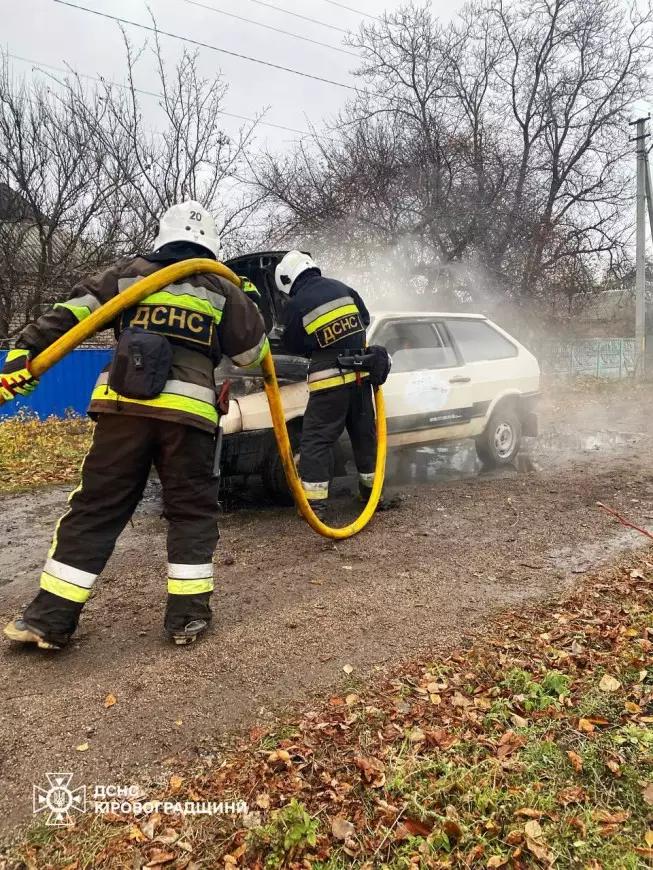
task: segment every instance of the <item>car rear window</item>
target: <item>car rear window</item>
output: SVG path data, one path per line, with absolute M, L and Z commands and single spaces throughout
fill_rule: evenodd
M 428 369 L 446 368 L 458 365 L 455 353 L 446 336 L 440 333 L 433 322 L 423 321 L 406 321 L 389 323 L 380 332 L 377 342 L 386 348 L 392 357 L 392 371 L 396 373 Z
M 516 346 L 484 320 L 452 319 L 445 322 L 466 363 L 515 357 L 519 354 Z

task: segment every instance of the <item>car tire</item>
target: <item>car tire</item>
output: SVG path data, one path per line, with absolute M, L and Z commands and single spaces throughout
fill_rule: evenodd
M 494 410 L 484 431 L 476 440 L 476 446 L 477 454 L 484 467 L 490 469 L 509 465 L 514 462 L 520 448 L 522 433 L 522 427 L 519 415 L 513 404 L 504 403 Z
M 267 453 L 265 461 L 261 471 L 261 477 L 265 490 L 274 501 L 281 505 L 289 506 L 295 503 L 287 483 L 283 466 L 275 441 L 273 437 L 271 446 Z M 294 456 L 298 453 L 301 433 L 301 420 L 299 425 L 288 425 L 288 432 Z

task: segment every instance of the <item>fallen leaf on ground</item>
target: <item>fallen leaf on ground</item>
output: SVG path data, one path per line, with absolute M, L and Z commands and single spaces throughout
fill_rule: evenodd
M 83 752 L 88 751 L 90 747 L 90 745 L 87 741 L 76 746 L 76 751 Z
M 269 764 L 276 764 L 279 762 L 283 763 L 286 767 L 290 768 L 292 765 L 290 754 L 287 750 L 279 749 L 269 753 L 267 760 Z
M 526 744 L 526 738 L 517 734 L 511 730 L 504 733 L 500 739 L 497 751 L 497 758 L 501 759 L 506 758 L 522 747 Z
M 558 801 L 565 806 L 575 803 L 579 803 L 585 800 L 587 796 L 585 790 L 579 786 L 572 786 L 562 790 L 558 795 Z
M 643 799 L 646 804 L 653 807 L 653 782 L 649 782 L 644 788 L 642 794 Z
M 154 813 L 145 821 L 141 824 L 140 828 L 144 835 L 149 839 L 153 839 L 154 837 L 156 826 L 160 820 L 160 814 Z
M 171 845 L 179 840 L 180 834 L 174 828 L 168 827 L 163 830 L 155 839 L 155 842 L 159 842 L 165 845 Z
M 630 813 L 625 810 L 620 810 L 613 812 L 607 810 L 599 809 L 593 811 L 591 815 L 595 821 L 606 824 L 620 824 L 626 821 L 630 817 Z
M 355 826 L 350 822 L 341 816 L 337 816 L 332 820 L 331 827 L 332 833 L 335 838 L 339 840 L 345 841 L 354 835 L 356 831 Z
M 117 703 L 116 697 L 110 692 L 104 699 L 104 704 L 105 708 L 109 708 Z
M 528 837 L 526 838 L 526 846 L 533 855 L 548 866 L 552 866 L 554 862 L 554 857 L 545 844 Z
M 585 733 L 591 733 L 595 731 L 595 727 L 588 719 L 584 718 L 580 718 L 578 724 L 579 730 Z
M 361 777 L 364 783 L 375 788 L 381 787 L 385 784 L 386 778 L 383 763 L 377 759 L 361 757 L 356 757 L 354 761 L 355 765 L 361 772 Z
M 543 840 L 543 831 L 541 826 L 537 820 L 532 819 L 526 823 L 524 829 L 527 836 L 528 837 L 536 841 L 540 841 Z
M 264 810 L 269 809 L 270 805 L 270 795 L 267 793 L 261 793 L 256 797 L 255 802 L 259 808 Z
M 487 868 L 499 868 L 505 866 L 511 860 L 509 856 L 492 856 L 488 861 L 486 865 Z
M 457 737 L 448 732 L 443 728 L 438 728 L 436 729 L 428 730 L 427 737 L 429 743 L 434 745 L 441 749 L 447 749 L 457 742 Z
M 415 819 L 404 819 L 403 825 L 410 835 L 415 836 L 428 837 L 433 829 L 433 825 L 427 825 Z
M 604 674 L 601 679 L 599 683 L 599 689 L 604 692 L 609 693 L 618 691 L 621 687 L 621 683 L 614 677 L 608 674 Z
M 541 811 L 534 808 L 525 807 L 517 810 L 514 815 L 534 819 L 538 819 L 543 817 L 545 813 Z
M 352 665 L 348 664 L 345 664 L 347 665 L 343 666 L 342 670 L 348 675 L 352 673 L 354 669 Z
M 154 868 L 173 861 L 176 857 L 175 853 L 154 848 L 148 857 L 148 862 L 145 866 L 145 868 Z
M 392 833 L 393 840 L 396 842 L 402 842 L 410 838 L 412 835 L 405 822 L 400 822 L 394 829 Z
M 417 727 L 411 730 L 408 736 L 410 741 L 415 743 L 425 741 L 426 737 L 425 733 L 419 728 Z
M 648 847 L 653 847 L 653 830 L 649 829 L 646 833 L 644 839 Z
M 173 774 L 170 778 L 169 782 L 169 786 L 172 792 L 178 791 L 182 784 L 183 780 L 179 775 Z
M 575 771 L 577 772 L 581 772 L 583 767 L 583 761 L 580 755 L 573 751 L 567 751 L 567 756 Z
M 463 830 L 460 824 L 455 820 L 450 818 L 445 820 L 442 827 L 450 842 L 455 843 L 462 839 L 463 834 Z

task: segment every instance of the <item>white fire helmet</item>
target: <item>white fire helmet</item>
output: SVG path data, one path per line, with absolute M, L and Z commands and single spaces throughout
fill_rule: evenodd
M 192 200 L 188 200 L 172 206 L 166 210 L 160 219 L 157 237 L 154 242 L 154 249 L 157 250 L 164 245 L 176 241 L 184 241 L 200 245 L 209 250 L 217 259 L 221 246 L 219 233 L 214 219 L 206 209 L 198 202 Z
M 275 279 L 276 285 L 280 292 L 285 294 L 289 294 L 295 281 L 300 274 L 309 269 L 320 269 L 309 255 L 296 250 L 292 250 L 285 255 L 276 267 L 275 272 Z

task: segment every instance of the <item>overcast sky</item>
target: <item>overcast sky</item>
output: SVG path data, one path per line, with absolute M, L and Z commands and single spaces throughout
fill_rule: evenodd
M 123 48 L 117 23 L 47 0 L 0 0 L 3 48 L 11 54 L 57 67 L 68 64 L 82 74 L 98 75 L 124 83 Z M 187 0 L 149 0 L 160 29 L 347 84 L 355 83 L 356 57 L 263 28 L 193 4 Z M 335 114 L 352 93 L 344 89 L 201 48 L 200 56 L 202 72 L 209 77 L 221 69 L 230 87 L 225 109 L 239 115 L 252 116 L 269 106 L 264 120 L 303 131 L 312 123 L 318 126 L 322 118 Z M 343 49 L 344 33 L 339 30 L 356 30 L 364 19 L 363 13 L 373 16 L 402 6 L 402 0 L 340 0 L 359 12 L 350 12 L 324 0 L 195 0 L 200 4 Z M 150 23 L 145 0 L 69 0 L 76 4 L 145 24 Z M 284 149 L 298 134 L 260 127 L 259 138 L 275 148 Z M 148 91 L 157 89 L 150 55 L 140 61 L 136 85 Z M 433 9 L 446 20 L 462 5 L 462 0 L 433 0 Z M 166 59 L 172 64 L 183 48 L 183 43 L 163 36 L 162 43 Z M 156 99 L 142 97 L 148 124 L 156 128 Z M 125 28 L 134 43 L 141 46 L 148 38 L 148 34 L 133 27 Z M 12 61 L 16 74 L 39 76 L 28 63 Z M 324 23 L 320 25 L 270 8 L 269 4 Z M 234 133 L 242 122 L 225 117 L 224 123 L 226 131 Z

